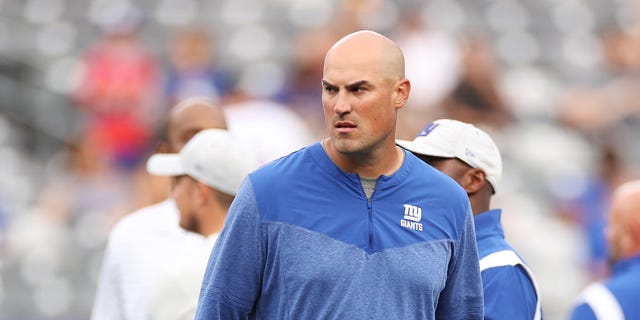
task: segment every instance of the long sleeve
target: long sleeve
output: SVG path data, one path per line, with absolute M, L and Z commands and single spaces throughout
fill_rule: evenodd
M 485 313 L 485 319 L 497 320 L 498 319 L 533 319 L 536 312 L 537 297 L 534 287 L 525 270 L 518 266 L 503 266 L 488 269 L 482 272 L 483 285 L 484 289 Z
M 453 256 L 449 264 L 449 270 L 445 288 L 440 296 L 436 312 L 436 319 L 483 319 L 483 296 L 478 254 L 477 245 L 475 238 L 475 229 L 470 208 L 469 208 L 467 217 L 464 222 L 459 242 L 455 244 Z
M 241 188 L 228 213 L 223 230 L 213 250 L 206 270 L 201 289 L 196 319 L 247 319 L 249 314 L 253 312 L 255 302 L 260 294 L 262 269 L 264 264 L 264 258 L 261 225 L 255 198 L 251 184 L 248 178 Z
M 569 319 L 574 320 L 597 320 L 597 319 L 593 311 L 589 306 L 587 303 L 581 303 L 573 309 Z
M 427 319 L 483 319 L 482 290 L 474 228 L 468 199 L 462 188 L 452 180 L 414 157 L 407 157 L 403 166 L 397 173 L 379 178 L 371 202 L 366 199 L 358 175 L 344 173 L 331 160 L 318 143 L 265 166 L 248 176 L 231 206 L 222 232 L 211 254 L 201 289 L 196 319 Z M 424 180 L 432 182 L 425 188 Z
M 96 293 L 91 316 L 91 320 L 115 320 L 124 319 L 122 307 L 123 305 L 119 289 L 118 272 L 115 255 L 116 255 L 115 244 L 112 237 L 104 255 Z

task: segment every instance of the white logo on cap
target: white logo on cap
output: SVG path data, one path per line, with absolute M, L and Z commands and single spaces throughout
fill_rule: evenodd
M 475 158 L 476 156 L 472 151 L 467 148 L 465 148 L 465 155 Z

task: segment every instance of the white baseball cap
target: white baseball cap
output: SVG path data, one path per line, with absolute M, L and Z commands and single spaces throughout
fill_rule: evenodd
M 441 119 L 433 122 L 426 126 L 412 141 L 402 140 L 396 140 L 396 144 L 413 153 L 430 156 L 446 158 L 457 158 L 464 162 L 473 168 L 482 169 L 485 173 L 487 179 L 496 193 L 497 187 L 502 177 L 502 160 L 498 147 L 487 133 L 471 124 L 455 120 L 447 119 Z
M 216 129 L 205 129 L 193 136 L 178 154 L 154 154 L 147 162 L 147 171 L 153 175 L 168 176 L 187 175 L 218 190 L 231 195 L 235 195 L 246 176 L 259 166 L 256 156 L 242 144 L 237 141 L 228 130 Z

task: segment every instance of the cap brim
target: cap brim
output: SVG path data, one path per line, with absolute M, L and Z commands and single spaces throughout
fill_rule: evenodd
M 428 145 L 423 142 L 419 142 L 404 140 L 397 139 L 396 142 L 397 145 L 413 153 L 418 154 L 437 157 L 450 158 L 455 158 L 455 156 L 436 147 L 432 145 Z
M 179 154 L 154 154 L 148 159 L 147 164 L 147 171 L 153 175 L 166 176 L 174 176 L 186 174 L 181 161 Z

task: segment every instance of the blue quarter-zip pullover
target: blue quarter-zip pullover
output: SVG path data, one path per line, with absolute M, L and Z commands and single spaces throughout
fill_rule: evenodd
M 224 228 L 212 253 L 203 282 L 196 319 L 423 319 L 483 319 L 482 290 L 472 214 L 466 194 L 453 180 L 427 165 L 407 151 L 402 167 L 392 175 L 380 177 L 370 201 L 366 198 L 358 175 L 343 172 L 329 158 L 320 144 L 316 143 L 268 165 L 249 175 L 231 207 Z

